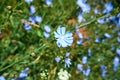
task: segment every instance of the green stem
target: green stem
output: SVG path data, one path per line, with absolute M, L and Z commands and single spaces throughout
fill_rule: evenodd
M 23 60 L 28 58 L 29 56 L 28 54 L 27 56 L 11 64 L 7 66 L 0 70 L 0 72 L 1 72 L 9 68 L 10 67 L 11 67 L 15 64 Z
M 26 56 L 23 58 L 7 66 L 0 70 L 0 72 L 1 72 L 9 68 L 10 67 L 11 67 L 17 63 L 19 63 L 19 62 L 24 60 L 30 57 L 28 54 L 27 56 Z M 37 50 L 41 50 L 49 45 L 50 44 L 44 44 Z M 30 64 L 35 64 L 33 63 L 32 63 Z
M 80 28 L 90 24 L 95 21 L 99 19 L 104 18 L 110 16 L 110 14 L 107 14 L 98 18 L 96 18 L 88 22 L 82 24 L 77 27 Z

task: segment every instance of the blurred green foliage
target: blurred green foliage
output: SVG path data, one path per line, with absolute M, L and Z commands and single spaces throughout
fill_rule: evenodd
M 111 30 L 115 29 L 117 33 L 118 32 L 120 31 L 120 28 L 114 27 L 117 25 L 111 24 L 98 24 L 96 20 L 93 22 L 87 25 L 86 29 L 88 30 L 88 36 L 90 37 L 90 41 L 88 41 L 87 45 L 77 45 L 75 39 L 73 44 L 71 47 L 63 48 L 58 48 L 54 39 L 54 37 L 53 32 L 57 30 L 58 25 L 66 26 L 67 30 L 73 30 L 73 33 L 75 33 L 75 28 L 74 28 L 76 24 L 80 25 L 83 23 L 78 23 L 77 20 L 77 16 L 80 10 L 80 9 L 76 4 L 76 0 L 70 0 L 72 1 L 64 0 L 53 0 L 53 2 L 51 6 L 47 6 L 44 1 L 45 0 L 33 0 L 35 1 L 31 4 L 34 5 L 36 9 L 36 13 L 33 15 L 41 15 L 42 17 L 42 23 L 37 23 L 41 27 L 37 28 L 33 26 L 31 30 L 26 31 L 23 27 L 22 19 L 26 19 L 30 16 L 31 16 L 29 12 L 29 4 L 26 3 L 22 0 L 1 0 L 0 3 L 0 31 L 1 29 L 0 38 L 0 75 L 5 75 L 5 77 L 9 80 L 13 77 L 17 77 L 20 71 L 26 67 L 30 67 L 29 74 L 26 80 L 41 80 L 40 73 L 43 71 L 47 70 L 49 74 L 47 75 L 48 80 L 57 80 L 57 72 L 58 72 L 60 68 L 64 68 L 64 62 L 56 63 L 54 59 L 57 56 L 61 56 L 63 60 L 66 52 L 70 52 L 70 57 L 72 61 L 72 63 L 71 67 L 66 69 L 71 75 L 72 75 L 71 80 L 83 80 L 86 76 L 83 75 L 82 72 L 78 71 L 76 66 L 78 63 L 82 63 L 81 60 L 82 56 L 86 55 L 89 53 L 87 52 L 89 48 L 92 50 L 92 54 L 88 59 L 88 64 L 84 65 L 86 66 L 90 65 L 91 67 L 91 72 L 89 76 L 88 75 L 88 80 L 114 80 L 115 78 L 120 79 L 119 75 L 120 73 L 120 66 L 115 73 L 112 69 L 113 63 L 113 57 L 117 55 L 115 51 L 116 50 L 111 51 L 111 45 L 116 46 L 114 47 L 119 48 L 120 46 L 116 39 L 119 36 Z M 111 34 L 112 38 L 108 39 L 106 39 L 104 43 L 95 43 L 95 38 L 98 36 L 102 38 L 104 38 L 103 36 L 105 32 L 107 32 Z M 84 18 L 85 17 L 87 22 L 91 21 L 92 19 L 89 17 L 94 16 L 96 19 L 104 15 L 102 13 L 96 14 L 95 15 L 91 9 L 91 12 L 89 13 L 84 14 Z M 45 39 L 43 33 L 44 29 L 44 25 L 45 25 L 48 24 L 52 27 L 51 28 L 52 32 L 50 34 L 50 38 Z M 90 6 L 94 8 L 99 6 L 102 10 L 103 8 L 100 3 L 110 1 L 108 0 L 91 0 L 87 2 L 91 5 L 94 1 L 98 4 L 96 5 L 98 6 Z M 119 11 L 120 11 L 118 2 L 114 0 L 113 2 L 115 7 L 113 11 L 112 11 L 110 15 L 114 15 L 116 16 Z M 103 64 L 107 66 L 107 73 L 105 78 L 103 79 L 101 75 L 100 65 Z M 69 24 L 70 19 L 76 21 L 71 24 Z M 94 30 L 98 32 L 98 34 L 94 34 Z M 98 60 L 100 57 L 101 61 L 99 63 Z

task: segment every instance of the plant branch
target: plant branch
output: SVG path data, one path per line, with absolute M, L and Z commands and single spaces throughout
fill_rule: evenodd
M 110 16 L 110 14 L 107 14 L 98 18 L 96 18 L 88 22 L 82 24 L 77 27 L 80 28 L 90 24 L 95 21 L 99 19 L 104 18 Z

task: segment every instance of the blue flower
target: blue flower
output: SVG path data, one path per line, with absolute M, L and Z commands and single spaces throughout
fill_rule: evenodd
M 90 6 L 87 4 L 86 3 L 87 0 L 77 0 L 77 5 L 81 8 L 83 12 L 88 13 L 90 10 Z
M 118 13 L 117 17 L 120 18 L 120 13 Z
M 35 16 L 30 16 L 28 20 L 32 22 L 33 23 L 37 23 L 35 22 L 41 23 L 42 21 L 42 20 L 41 16 L 37 16 L 39 15 Z
M 43 33 L 46 38 L 49 38 L 50 34 L 49 36 L 49 33 L 51 30 L 49 25 L 45 25 L 44 28 L 45 31 Z
M 81 64 L 77 64 L 77 69 L 83 72 L 84 75 L 87 76 L 89 75 L 91 70 L 90 71 L 90 66 L 87 67 L 87 69 L 83 69 L 83 65 Z
M 97 43 L 101 42 L 101 38 L 100 37 L 96 37 L 95 39 L 95 43 L 96 41 Z
M 80 31 L 78 34 L 78 35 L 79 38 L 83 39 L 83 35 Z
M 0 80 L 6 80 L 4 76 L 0 76 Z
M 30 14 L 34 14 L 36 11 L 34 6 L 32 4 L 30 7 Z
M 87 56 L 83 56 L 82 59 L 82 63 L 85 64 L 87 63 Z
M 118 66 L 120 65 L 119 63 L 119 59 L 116 55 L 116 57 L 114 57 L 113 64 L 113 70 L 116 71 Z
M 90 71 L 90 66 L 87 67 L 87 69 L 83 69 L 83 65 L 81 64 L 77 64 L 77 69 L 83 72 L 84 75 L 87 76 L 89 75 L 91 70 Z
M 45 31 L 49 33 L 51 30 L 49 25 L 45 25 L 44 28 Z
M 55 60 L 57 63 L 60 62 L 60 57 L 57 56 L 55 59 Z
M 34 16 L 31 16 L 27 19 L 33 23 L 36 23 L 35 18 Z
M 56 41 L 58 47 L 62 47 L 60 46 L 64 47 L 71 46 L 71 45 L 73 41 L 72 33 L 70 32 L 65 33 L 66 28 L 64 27 L 59 27 L 61 26 L 58 27 L 56 32 L 54 32 L 55 38 L 57 39 L 57 43 Z
M 120 37 L 118 37 L 117 40 L 120 44 Z
M 32 28 L 29 24 L 25 23 L 24 24 L 24 29 L 26 30 L 30 30 Z
M 78 20 L 79 24 L 80 22 L 84 22 L 85 20 L 81 12 L 80 14 L 79 12 L 78 16 Z
M 83 71 L 83 65 L 81 64 L 77 64 L 77 69 L 81 71 Z
M 21 71 L 18 78 L 13 78 L 10 80 L 26 80 L 27 75 L 28 77 L 28 72 L 29 68 L 25 68 L 25 69 Z
M 109 2 L 105 4 L 105 10 L 104 8 L 103 13 L 109 13 L 113 8 L 113 6 L 111 2 Z
M 69 57 L 70 53 L 68 52 L 67 51 L 65 56 L 68 57 Z
M 83 34 L 79 31 L 79 29 L 77 25 L 75 26 L 76 30 L 76 33 L 81 40 L 83 38 Z
M 77 3 L 76 3 L 80 8 L 83 4 L 84 6 L 84 3 L 88 0 L 77 0 Z
M 101 11 L 98 9 L 94 9 L 94 13 L 97 14 Z
M 76 28 L 76 34 L 77 34 L 79 38 L 76 43 L 79 45 L 81 45 L 83 42 L 83 35 L 79 30 L 78 26 L 74 27 Z
M 85 76 L 88 76 L 90 73 L 90 67 L 89 65 L 87 69 L 82 71 Z
M 105 77 L 107 71 L 104 69 L 103 71 L 102 69 L 102 72 L 101 76 L 104 77 Z
M 68 67 L 69 68 L 71 64 L 71 59 L 69 58 L 65 58 L 65 67 Z
M 81 7 L 84 3 L 86 3 L 87 0 L 77 0 L 77 5 Z
M 35 15 L 35 21 L 41 23 L 42 21 L 42 17 L 37 15 L 36 17 Z
M 107 38 L 111 38 L 111 35 L 109 33 L 105 33 L 104 36 Z
M 118 48 L 117 47 L 116 52 L 120 57 L 120 48 Z
M 27 77 L 29 68 L 26 68 L 20 72 L 19 76 L 20 78 Z
M 111 16 L 108 18 L 116 24 L 118 23 L 118 22 L 115 16 Z
M 13 78 L 10 80 L 26 80 L 26 77 L 21 77 L 23 78 L 19 77 L 17 78 Z
M 114 16 L 110 16 L 109 19 L 113 21 L 117 18 Z
M 83 12 L 88 13 L 90 12 L 90 6 L 87 4 L 85 4 L 81 7 Z
M 49 7 L 52 3 L 52 0 L 45 0 L 45 2 Z
M 89 47 L 88 52 L 88 56 L 91 56 L 91 49 Z
M 117 24 L 118 28 L 120 28 L 120 19 L 119 17 Z
M 105 18 L 100 18 L 102 19 L 98 19 L 97 22 L 101 24 L 103 24 L 105 22 Z
M 83 43 L 83 39 L 79 39 L 77 42 L 78 45 L 81 45 Z
M 30 16 L 28 19 L 29 21 L 33 23 L 40 22 L 42 21 L 42 18 L 39 16 Z M 24 22 L 24 29 L 26 30 L 30 30 L 32 28 L 31 25 L 28 24 Z
M 33 0 L 25 0 L 25 2 L 29 3 L 33 2 Z
M 120 35 L 120 30 L 118 33 L 119 37 Z
M 50 36 L 50 34 L 48 32 L 44 31 L 43 34 L 45 38 L 49 38 Z
M 100 66 L 100 67 L 102 71 L 102 72 L 101 76 L 104 77 L 105 77 L 106 73 L 107 72 L 105 68 L 107 67 L 103 65 Z

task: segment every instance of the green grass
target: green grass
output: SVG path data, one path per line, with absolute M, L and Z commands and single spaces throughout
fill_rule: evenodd
M 87 3 L 91 5 L 91 9 L 90 13 L 85 13 L 84 16 L 86 20 L 86 22 L 78 23 L 77 19 L 79 11 L 81 11 L 81 10 L 76 4 L 76 0 L 53 0 L 53 2 L 51 6 L 47 6 L 44 1 L 45 0 L 35 0 L 30 4 L 35 6 L 36 12 L 36 13 L 32 15 L 39 15 L 43 18 L 41 23 L 37 23 L 35 24 L 39 26 L 38 28 L 33 25 L 32 24 L 32 29 L 28 30 L 29 31 L 24 30 L 22 20 L 25 19 L 27 20 L 29 16 L 33 16 L 29 13 L 29 7 L 30 5 L 24 2 L 26 1 L 23 0 L 2 0 L 4 1 L 0 1 L 0 31 L 1 29 L 0 38 L 0 75 L 1 75 L 5 76 L 7 80 L 9 80 L 13 77 L 18 77 L 20 71 L 27 67 L 31 68 L 30 69 L 28 73 L 27 80 L 59 80 L 57 74 L 61 68 L 62 68 L 68 71 L 71 75 L 70 80 L 84 80 L 82 79 L 86 78 L 89 80 L 112 80 L 116 78 L 119 80 L 120 69 L 120 65 L 115 73 L 113 70 L 113 60 L 116 55 L 120 58 L 116 53 L 116 49 L 112 50 L 111 49 L 111 45 L 115 45 L 115 48 L 120 48 L 120 46 L 116 39 L 117 39 L 118 35 L 117 32 L 119 32 L 120 30 L 115 24 L 111 23 L 98 24 L 97 19 L 105 17 L 113 16 L 114 15 L 116 16 L 120 10 L 117 1 L 113 1 L 114 7 L 110 14 L 102 14 L 101 11 L 98 15 L 93 13 L 93 9 L 99 7 L 100 9 L 104 9 L 104 6 L 101 6 L 101 5 L 100 1 L 95 1 L 97 5 L 92 5 L 94 1 L 95 0 L 91 0 Z M 88 34 L 86 35 L 90 37 L 90 39 L 87 45 L 77 45 L 76 43 L 77 39 L 74 39 L 72 46 L 64 48 L 62 47 L 59 48 L 56 44 L 56 40 L 53 33 L 57 28 L 60 25 L 65 26 L 67 30 L 67 31 L 71 31 L 74 35 L 75 33 L 75 26 L 78 24 L 79 28 L 83 27 L 87 30 Z M 91 71 L 89 76 L 84 76 L 82 72 L 77 69 L 77 65 L 78 63 L 82 63 L 82 58 L 84 55 L 88 55 L 88 51 L 86 51 L 90 48 L 91 50 L 91 56 L 88 56 L 88 62 L 88 63 L 84 65 L 85 69 L 88 65 L 91 66 Z M 104 35 L 105 31 L 111 34 L 112 38 L 108 39 L 107 40 L 106 38 L 104 43 L 96 43 L 95 40 L 96 37 L 99 36 L 104 39 Z M 66 52 L 70 52 L 70 57 L 72 65 L 71 64 L 70 68 L 64 68 L 64 60 Z M 44 25 L 47 25 L 46 24 L 50 25 L 52 31 L 50 33 L 50 37 L 46 39 L 43 34 L 44 30 Z M 107 68 L 107 73 L 104 79 L 101 76 L 101 72 L 100 65 L 103 64 L 108 67 Z M 47 73 L 46 79 L 41 79 L 41 75 L 40 74 L 47 69 L 48 75 Z M 57 64 L 54 60 L 56 56 L 60 56 L 62 60 L 58 63 Z M 108 0 L 102 0 L 101 2 L 106 2 L 110 0 Z M 74 22 L 70 24 L 69 21 L 71 20 L 75 21 Z M 111 30 L 115 29 L 116 31 L 115 33 Z M 97 30 L 98 34 L 93 33 Z M 101 61 L 99 63 L 98 60 L 100 57 Z M 94 15 L 94 18 L 89 18 Z M 88 40 L 84 39 L 85 43 Z

